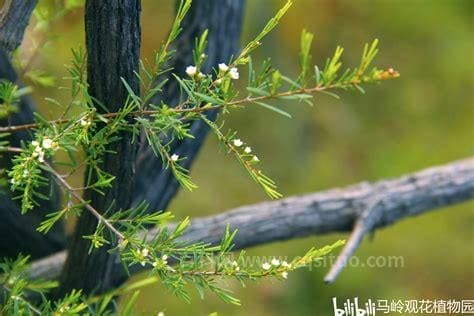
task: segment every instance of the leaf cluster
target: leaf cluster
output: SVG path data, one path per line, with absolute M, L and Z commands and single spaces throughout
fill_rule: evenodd
M 0 127 L 0 152 L 14 153 L 13 166 L 7 173 L 11 191 L 20 199 L 23 213 L 32 210 L 39 200 L 48 198 L 41 189 L 49 185 L 48 174 L 62 189 L 66 202 L 61 210 L 51 210 L 36 230 L 48 233 L 61 219 L 91 211 L 98 221 L 95 232 L 83 237 L 90 241 L 90 250 L 106 246 L 110 253 L 119 257 L 126 271 L 140 265 L 150 270 L 147 279 L 120 287 L 99 297 L 86 297 L 76 290 L 56 303 L 43 299 L 41 306 L 33 306 L 28 300 L 28 292 L 35 291 L 44 294 L 54 284 L 27 280 L 25 256 L 4 264 L 0 283 L 7 291 L 3 304 L 5 311 L 26 310 L 33 314 L 45 311 L 49 313 L 105 313 L 115 297 L 133 291 L 132 299 L 124 308 L 128 312 L 138 296 L 138 289 L 150 283 L 160 281 L 175 295 L 189 302 L 191 297 L 187 285 L 193 285 L 202 298 L 208 290 L 230 304 L 241 304 L 221 283 L 222 279 L 238 280 L 242 284 L 267 277 L 286 279 L 290 272 L 307 266 L 343 243 L 339 242 L 321 249 L 311 249 L 304 255 L 288 262 L 274 258 L 255 267 L 248 265 L 245 252 L 233 253 L 233 241 L 237 232 L 227 228 L 219 245 L 201 243 L 187 244 L 183 237 L 191 221 L 187 218 L 173 225 L 171 213 L 163 210 L 151 210 L 145 202 L 132 208 L 111 213 L 107 210 L 97 210 L 77 192 L 88 189 L 103 193 L 110 188 L 115 178 L 102 168 L 104 155 L 111 152 L 112 144 L 120 139 L 122 133 L 130 133 L 136 143 L 143 134 L 149 146 L 165 168 L 169 169 L 181 186 L 189 190 L 197 188 L 186 167 L 186 158 L 173 151 L 173 143 L 194 138 L 191 129 L 194 122 L 203 122 L 217 138 L 223 153 L 234 156 L 237 161 L 268 197 L 275 199 L 282 196 L 273 180 L 262 171 L 260 158 L 249 144 L 237 137 L 238 132 L 225 128 L 225 117 L 234 111 L 252 105 L 261 106 L 280 115 L 292 117 L 278 105 L 280 101 L 291 100 L 312 105 L 314 94 L 325 93 L 336 97 L 339 90 L 354 90 L 364 92 L 363 86 L 400 76 L 393 68 L 382 70 L 370 66 L 378 51 L 377 40 L 365 45 L 359 65 L 353 68 L 343 68 L 341 47 L 337 47 L 333 55 L 321 67 L 313 64 L 311 53 L 314 36 L 305 30 L 301 34 L 299 59 L 300 71 L 297 76 L 285 75 L 267 59 L 256 68 L 250 55 L 277 25 L 292 4 L 289 0 L 253 40 L 248 43 L 236 57 L 222 62 L 209 73 L 203 73 L 206 54 L 208 30 L 196 39 L 193 54 L 194 64 L 185 68 L 186 76 L 181 77 L 169 65 L 175 53 L 173 43 L 182 31 L 182 22 L 191 5 L 191 0 L 181 0 L 168 37 L 154 54 L 152 61 L 140 61 L 140 71 L 135 74 L 140 81 L 142 94 L 138 95 L 122 77 L 122 83 L 128 92 L 128 99 L 117 112 L 107 112 L 105 106 L 89 95 L 86 77 L 86 55 L 82 49 L 72 50 L 72 63 L 67 68 L 71 100 L 65 104 L 51 98 L 45 99 L 63 110 L 56 120 L 46 120 L 37 114 L 35 123 L 21 126 Z M 7 117 L 16 110 L 21 96 L 30 91 L 10 82 L 0 82 L 0 119 Z M 160 97 L 168 80 L 174 80 L 181 92 L 176 104 L 166 104 Z M 16 148 L 11 148 L 6 140 L 9 134 L 21 130 L 30 130 L 34 139 Z M 76 188 L 68 180 L 84 166 L 88 166 L 84 187 Z M 55 18 L 37 12 L 37 18 L 41 27 L 47 28 Z M 81 1 L 68 0 L 59 16 L 77 7 Z M 38 70 L 35 81 L 44 85 L 53 83 Z M 240 89 L 239 81 L 246 66 L 248 79 L 245 89 Z M 152 225 L 159 232 L 151 236 L 145 232 Z M 67 168 L 68 172 L 60 174 L 55 168 L 60 165 Z M 208 114 L 219 112 L 217 120 L 211 120 Z

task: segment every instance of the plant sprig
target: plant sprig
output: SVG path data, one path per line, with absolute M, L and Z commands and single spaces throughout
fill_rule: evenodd
M 314 36 L 305 30 L 301 33 L 299 63 L 300 71 L 296 79 L 285 75 L 268 60 L 263 62 L 259 70 L 255 69 L 251 54 L 277 25 L 292 4 L 289 0 L 235 58 L 220 63 L 209 73 L 202 73 L 206 59 L 207 30 L 196 40 L 193 55 L 194 64 L 186 67 L 184 78 L 168 66 L 175 53 L 173 46 L 182 29 L 182 23 L 191 5 L 191 0 L 181 0 L 168 37 L 154 54 L 152 62 L 142 61 L 137 76 L 143 88 L 141 96 L 136 94 L 122 78 L 122 83 L 128 92 L 128 99 L 117 112 L 98 113 L 95 107 L 98 103 L 88 92 L 86 68 L 86 55 L 82 49 L 72 50 L 72 64 L 67 68 L 71 100 L 65 104 L 53 99 L 46 99 L 64 110 L 57 119 L 48 121 L 36 114 L 36 123 L 0 127 L 0 152 L 14 153 L 13 166 L 6 174 L 12 190 L 21 201 L 22 213 L 33 210 L 39 199 L 47 199 L 40 189 L 49 185 L 48 173 L 63 191 L 66 198 L 65 206 L 59 210 L 52 210 L 36 230 L 46 234 L 62 219 L 68 216 L 79 216 L 85 211 L 96 217 L 98 223 L 95 231 L 83 238 L 90 240 L 91 249 L 107 246 L 110 253 L 118 256 L 126 269 L 139 265 L 149 269 L 149 276 L 144 280 L 119 287 L 104 295 L 89 297 L 76 290 L 57 302 L 44 301 L 39 307 L 28 302 L 28 292 L 37 288 L 43 294 L 56 284 L 30 281 L 25 273 L 27 259 L 23 257 L 4 263 L 0 283 L 7 292 L 3 304 L 8 311 L 19 306 L 33 314 L 48 313 L 83 312 L 86 308 L 103 312 L 116 296 L 133 292 L 132 300 L 124 309 L 129 310 L 136 299 L 138 289 L 151 283 L 160 281 L 173 293 L 186 301 L 190 300 L 188 285 L 193 284 L 202 298 L 208 290 L 230 304 L 240 304 L 239 300 L 218 282 L 219 279 L 232 279 L 243 283 L 268 277 L 286 279 L 290 272 L 307 266 L 341 245 L 343 241 L 318 249 L 311 249 L 304 255 L 288 262 L 275 258 L 261 262 L 256 266 L 247 266 L 247 258 L 244 251 L 233 255 L 233 241 L 237 233 L 227 228 L 219 245 L 201 243 L 187 244 L 182 238 L 191 222 L 188 217 L 172 226 L 168 223 L 173 217 L 171 213 L 161 210 L 151 210 L 146 203 L 108 214 L 108 210 L 97 210 L 78 193 L 86 188 L 102 192 L 110 187 L 115 177 L 100 168 L 103 155 L 109 151 L 108 145 L 118 140 L 120 132 L 131 132 L 135 141 L 143 134 L 154 153 L 182 186 L 189 190 L 197 188 L 186 168 L 186 158 L 173 151 L 173 143 L 194 138 L 191 129 L 193 122 L 204 122 L 216 136 L 225 152 L 233 155 L 251 177 L 270 198 L 280 198 L 276 183 L 261 171 L 259 158 L 249 144 L 237 137 L 237 131 L 224 132 L 223 117 L 235 109 L 253 105 L 261 106 L 286 117 L 292 116 L 278 106 L 278 101 L 291 100 L 312 104 L 314 94 L 323 93 L 336 97 L 339 90 L 353 90 L 364 92 L 363 86 L 399 77 L 399 73 L 393 69 L 381 70 L 371 66 L 378 51 L 378 40 L 365 45 L 358 67 L 343 69 L 342 57 L 343 49 L 339 46 L 322 67 L 313 66 L 311 52 Z M 9 82 L 0 82 L 0 119 L 7 117 L 16 111 L 21 97 L 30 90 Z M 154 103 L 169 80 L 175 80 L 181 92 L 176 104 L 168 104 L 163 101 Z M 12 148 L 7 140 L 9 133 L 31 129 L 33 137 L 31 142 Z M 85 165 L 89 166 L 84 187 L 73 187 L 68 179 Z M 240 69 L 248 66 L 248 83 L 244 90 L 239 89 Z M 67 174 L 61 174 L 53 167 L 60 164 L 69 167 Z M 146 230 L 151 225 L 157 227 L 158 234 L 149 237 Z M 207 116 L 212 111 L 219 111 L 218 119 L 214 121 Z M 77 5 L 77 0 L 68 0 L 71 9 Z M 46 77 L 39 71 L 37 77 L 47 83 Z M 82 152 L 84 157 L 77 161 L 77 152 Z M 66 158 L 57 155 L 60 151 L 66 153 Z M 16 281 L 11 284 L 12 276 Z

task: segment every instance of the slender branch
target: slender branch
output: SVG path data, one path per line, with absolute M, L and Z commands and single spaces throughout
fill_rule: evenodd
M 118 230 L 92 206 L 92 205 L 82 198 L 82 196 L 77 193 L 77 189 L 72 187 L 68 182 L 63 179 L 52 167 L 48 162 L 43 163 L 48 167 L 49 171 L 53 176 L 57 183 L 64 188 L 80 203 L 90 212 L 94 215 L 98 221 L 106 226 L 112 232 L 118 237 L 119 241 L 125 240 L 125 236 Z
M 360 209 L 363 205 L 367 211 L 374 202 L 374 197 L 383 197 L 383 203 L 376 203 L 375 208 L 380 209 L 380 216 L 370 218 L 376 219 L 372 229 L 378 229 L 406 218 L 434 210 L 438 208 L 463 202 L 474 198 L 474 157 L 402 176 L 396 179 L 384 180 L 372 184 L 365 182 L 344 188 L 291 197 L 275 201 L 245 206 L 216 215 L 192 220 L 189 228 L 180 239 L 189 244 L 200 242 L 218 244 L 227 225 L 230 224 L 232 229 L 239 229 L 234 242 L 236 250 L 262 244 L 312 235 L 352 230 L 355 222 L 365 213 Z M 31 277 L 53 279 L 58 276 L 66 256 L 66 252 L 61 252 L 33 263 L 30 272 Z M 158 231 L 154 229 L 147 232 L 148 238 L 153 238 Z M 172 224 L 167 228 L 172 229 L 174 225 Z
M 40 310 L 39 310 L 26 299 L 21 296 L 15 296 L 14 300 L 15 299 L 20 300 L 25 304 L 28 306 L 29 310 L 33 312 L 37 315 L 41 315 L 42 314 Z M 4 285 L 1 286 L 8 292 L 10 292 L 12 291 L 8 286 Z
M 253 97 L 248 97 L 232 101 L 205 107 L 201 107 L 197 106 L 189 108 L 185 108 L 184 105 L 190 104 L 190 100 L 188 99 L 169 109 L 170 112 L 181 113 L 202 113 L 220 109 L 229 106 L 242 106 L 264 101 L 273 100 L 290 96 L 305 94 L 312 94 L 337 89 L 347 89 L 352 87 L 356 84 L 352 82 L 349 82 L 345 84 L 335 84 L 324 86 L 319 85 L 311 88 L 303 88 L 295 90 L 291 90 L 268 95 Z M 0 127 L 0 132 L 13 132 L 37 128 L 41 125 L 33 122 L 33 124 L 28 124 L 12 126 Z M 161 113 L 159 110 L 142 110 L 130 112 L 129 117 L 142 117 Z M 48 124 L 56 125 L 65 124 L 71 122 L 71 119 L 57 119 L 55 120 L 48 121 Z M 103 118 L 114 118 L 122 114 L 119 112 L 113 112 L 99 115 Z M 386 81 L 387 78 L 381 79 Z
M 367 204 L 366 209 L 356 221 L 352 232 L 345 246 L 338 257 L 336 261 L 324 279 L 328 284 L 333 282 L 346 266 L 348 262 L 359 246 L 366 235 L 373 230 L 374 226 L 380 221 L 382 214 L 383 208 L 378 207 L 383 200 L 382 194 L 376 194 L 372 200 Z
M 9 146 L 10 147 L 2 147 L 0 148 L 0 152 L 6 152 L 15 153 L 19 153 L 23 152 L 23 149 L 17 147 L 13 147 Z

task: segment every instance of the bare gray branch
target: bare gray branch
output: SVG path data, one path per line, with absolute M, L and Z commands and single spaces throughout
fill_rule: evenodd
M 373 229 L 384 227 L 407 217 L 414 216 L 446 206 L 463 202 L 474 198 L 474 158 L 430 168 L 395 179 L 380 181 L 372 184 L 365 182 L 344 188 L 336 189 L 240 207 L 214 216 L 194 219 L 187 231 L 181 239 L 189 243 L 201 242 L 218 243 L 227 224 L 230 224 L 232 229 L 239 229 L 235 241 L 235 249 L 240 249 L 256 245 L 285 240 L 317 234 L 348 231 L 352 230 L 354 224 L 368 206 L 372 205 L 375 196 L 381 196 L 383 201 L 372 206 L 380 210 L 380 216 L 375 217 Z M 65 259 L 65 253 L 61 252 L 33 263 L 31 270 L 31 277 L 51 279 L 58 276 Z M 148 236 L 152 237 L 156 231 L 148 231 Z

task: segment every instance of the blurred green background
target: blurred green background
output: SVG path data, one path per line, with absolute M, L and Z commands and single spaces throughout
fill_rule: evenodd
M 288 74 L 297 75 L 299 36 L 303 27 L 315 34 L 313 61 L 321 65 L 338 44 L 345 47 L 344 61 L 349 65 L 357 64 L 364 43 L 378 37 L 381 51 L 375 63 L 382 68 L 393 67 L 401 72 L 401 79 L 368 87 L 366 96 L 354 92 L 342 93 L 341 101 L 317 95 L 315 107 L 289 103 L 282 106 L 294 116 L 291 120 L 256 107 L 234 112 L 225 119 L 260 156 L 266 171 L 275 179 L 286 196 L 346 185 L 365 180 L 375 180 L 390 177 L 469 156 L 474 153 L 473 104 L 473 25 L 474 1 L 446 0 L 359 0 L 297 0 L 278 28 L 264 42 L 263 46 L 253 57 L 258 61 L 271 56 L 274 64 Z M 366 240 L 356 254 L 362 262 L 370 256 L 403 256 L 404 266 L 397 268 L 348 267 L 333 285 L 325 285 L 322 280 L 329 267 L 292 273 L 286 283 L 267 281 L 241 288 L 236 282 L 228 285 L 243 302 L 241 307 L 226 305 L 211 294 L 202 302 L 193 289 L 193 305 L 184 303 L 158 285 L 144 289 L 136 309 L 137 315 L 149 315 L 162 309 L 168 315 L 207 315 L 213 311 L 223 315 L 332 315 L 331 297 L 368 299 L 472 299 L 474 295 L 474 219 L 473 202 L 403 221 L 376 233 L 372 241 Z M 180 218 L 189 215 L 193 217 L 214 214 L 240 205 L 265 200 L 265 196 L 232 159 L 218 152 L 217 141 L 211 136 L 207 141 L 193 169 L 192 175 L 200 187 L 193 193 L 181 192 L 169 209 Z M 59 78 L 66 75 L 63 65 L 70 60 L 69 48 L 84 45 L 82 13 L 79 9 L 54 25 L 56 38 L 34 62 L 36 66 L 54 74 Z M 143 32 L 142 57 L 149 57 L 167 33 L 173 14 L 173 0 L 143 0 Z M 249 255 L 296 256 L 313 246 L 322 246 L 348 235 L 317 236 L 249 249 Z M 247 0 L 243 44 L 257 33 L 276 10 L 284 4 L 284 0 Z M 55 117 L 55 112 L 42 98 L 52 95 L 60 100 L 67 97 L 67 93 L 57 89 L 38 89 L 35 97 L 45 115 Z M 27 36 L 22 54 L 27 57 L 38 34 L 32 31 Z

